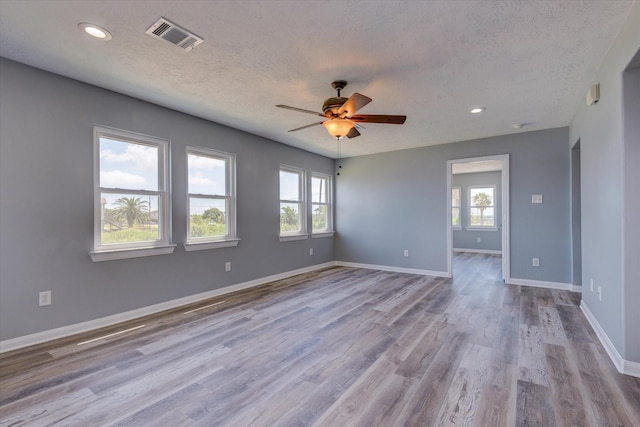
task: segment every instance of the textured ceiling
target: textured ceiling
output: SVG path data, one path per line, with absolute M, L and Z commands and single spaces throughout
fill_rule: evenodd
M 419 1 L 286 1 L 42 0 L 0 0 L 0 55 L 24 63 L 324 155 L 336 158 L 336 144 L 321 126 L 289 134 L 287 130 L 318 121 L 317 117 L 273 107 L 280 103 L 320 112 L 323 100 L 335 94 L 329 83 L 337 78 L 349 81 L 343 97 L 357 91 L 374 99 L 359 112 L 363 114 L 407 114 L 405 125 L 368 124 L 360 137 L 342 142 L 343 157 L 366 154 L 568 125 L 591 84 L 595 83 L 596 72 L 635 0 L 567 0 L 489 1 L 471 0 Z M 204 43 L 189 52 L 144 34 L 161 15 L 204 38 Z M 114 36 L 108 43 L 89 38 L 77 28 L 79 22 L 90 22 L 107 27 Z M 486 106 L 486 112 L 472 117 L 467 110 L 477 105 Z M 513 129 L 514 123 L 529 123 L 523 129 Z

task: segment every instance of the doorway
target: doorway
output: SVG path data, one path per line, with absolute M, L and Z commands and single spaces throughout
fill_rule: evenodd
M 504 282 L 509 283 L 510 279 L 509 211 L 509 154 L 451 160 L 447 161 L 447 267 L 447 273 L 449 277 L 453 277 L 453 253 L 455 248 L 453 244 L 454 221 L 458 213 L 456 231 L 461 230 L 478 231 L 482 229 L 486 231 L 495 229 L 499 234 L 502 269 L 502 278 Z M 458 203 L 456 207 L 453 193 L 454 189 L 454 174 L 461 173 L 470 173 L 489 172 L 491 171 L 499 171 L 499 185 L 492 186 L 499 192 L 499 206 L 493 206 L 494 210 L 499 210 L 499 215 L 494 215 L 494 223 L 485 222 L 484 213 L 492 212 L 486 206 L 488 202 L 470 207 L 474 198 L 473 190 L 458 188 L 458 200 L 466 200 L 468 204 Z M 475 212 L 484 217 L 478 228 L 477 218 L 471 219 Z M 463 214 L 463 208 L 465 213 L 470 213 L 466 219 Z M 484 250 L 487 254 L 492 252 Z M 484 193 L 490 193 L 489 189 Z M 482 239 L 479 235 L 476 239 Z M 488 189 L 490 185 L 485 185 Z

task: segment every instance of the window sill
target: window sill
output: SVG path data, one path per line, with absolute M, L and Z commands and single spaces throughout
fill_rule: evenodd
M 452 226 L 452 230 L 457 231 L 461 231 L 462 229 L 462 227 L 458 226 Z
M 172 254 L 176 246 L 177 245 L 165 245 L 167 246 L 146 247 L 140 248 L 123 249 L 111 250 L 93 251 L 89 252 L 92 262 L 99 262 L 134 258 L 159 255 Z
M 203 250 L 215 249 L 227 247 L 234 247 L 238 245 L 240 239 L 230 239 L 226 240 L 215 241 L 199 242 L 194 242 L 186 243 L 183 245 L 186 252 L 196 251 Z
M 327 232 L 312 233 L 312 238 L 318 238 L 333 237 L 335 233 L 334 231 L 325 231 Z
M 498 228 L 496 227 L 467 227 L 466 230 L 469 231 L 498 231 Z
M 294 235 L 280 235 L 279 238 L 280 242 L 290 241 L 303 240 L 307 239 L 310 236 L 307 234 L 296 234 Z

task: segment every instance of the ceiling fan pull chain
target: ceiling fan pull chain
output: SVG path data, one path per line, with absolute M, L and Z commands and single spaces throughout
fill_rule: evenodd
M 342 168 L 341 161 L 341 140 L 340 138 L 336 138 L 337 142 L 338 154 L 338 169 L 340 169 Z M 337 176 L 341 175 L 340 174 L 339 170 L 337 173 Z

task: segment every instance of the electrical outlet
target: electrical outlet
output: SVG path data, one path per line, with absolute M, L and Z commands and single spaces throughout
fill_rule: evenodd
M 50 305 L 51 303 L 51 292 L 50 290 L 48 291 L 44 291 L 39 293 L 39 306 L 43 306 Z
M 593 292 L 594 290 L 594 282 L 592 277 L 590 280 L 590 291 Z
M 310 248 L 309 250 L 309 254 L 310 256 L 314 254 L 313 248 Z
M 404 257 L 408 257 L 409 255 L 409 250 L 405 249 L 404 252 Z
M 597 289 L 597 293 L 599 301 L 602 301 L 602 290 L 601 286 L 598 286 Z
M 225 270 L 226 272 L 230 272 L 231 270 L 231 262 L 225 262 Z
M 541 266 L 540 265 L 540 261 L 539 258 L 532 258 L 532 266 L 537 267 Z
M 532 195 L 531 198 L 531 203 L 534 204 L 542 204 L 543 202 L 543 196 L 541 195 Z
M 481 242 L 481 238 L 479 237 L 478 236 L 476 240 L 479 244 Z

